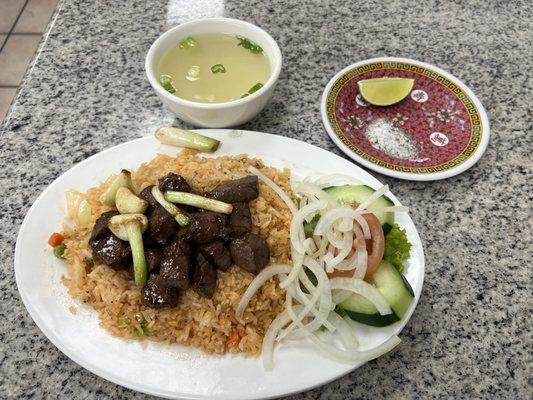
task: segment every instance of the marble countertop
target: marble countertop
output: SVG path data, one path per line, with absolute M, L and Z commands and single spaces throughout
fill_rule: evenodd
M 224 15 L 251 21 L 268 30 L 283 48 L 284 66 L 273 100 L 263 113 L 243 127 L 298 138 L 340 154 L 323 130 L 318 104 L 325 84 L 340 69 L 353 62 L 376 56 L 404 56 L 432 63 L 455 74 L 472 88 L 487 109 L 493 134 L 486 154 L 473 168 L 457 177 L 430 183 L 402 181 L 378 175 L 411 210 L 426 250 L 426 279 L 419 306 L 401 336 L 403 342 L 395 351 L 330 384 L 289 398 L 293 400 L 322 399 L 493 398 L 526 399 L 531 395 L 532 357 L 531 311 L 532 275 L 532 136 L 532 3 L 494 0 L 464 1 L 307 1 L 180 0 L 126 1 L 112 7 L 105 1 L 62 0 L 0 133 L 0 184 L 5 193 L 0 199 L 0 316 L 0 397 L 9 399 L 44 398 L 87 399 L 144 399 L 150 397 L 115 385 L 84 370 L 58 351 L 32 322 L 19 297 L 14 279 L 13 258 L 16 236 L 23 217 L 39 193 L 61 173 L 87 157 L 113 145 L 151 133 L 160 125 L 179 123 L 162 106 L 144 77 L 144 57 L 152 41 L 168 27 L 193 18 Z

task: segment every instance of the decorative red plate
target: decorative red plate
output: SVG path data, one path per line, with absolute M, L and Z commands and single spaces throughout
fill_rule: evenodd
M 446 178 L 462 172 L 477 162 L 486 149 L 489 137 L 489 122 L 484 108 L 469 88 L 452 75 L 434 66 L 414 60 L 395 58 L 381 58 L 367 60 L 350 66 L 338 73 L 327 85 L 322 98 L 322 118 L 329 135 L 333 140 L 348 156 L 369 168 L 381 173 L 402 179 L 419 180 L 434 180 Z M 393 77 L 414 78 L 414 88 L 405 99 L 391 106 L 381 107 L 367 104 L 359 93 L 357 82 L 362 79 Z

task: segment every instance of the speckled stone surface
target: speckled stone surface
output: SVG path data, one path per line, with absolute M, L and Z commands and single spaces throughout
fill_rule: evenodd
M 446 398 L 529 399 L 532 393 L 532 227 L 532 79 L 532 2 L 491 0 L 471 1 L 274 1 L 212 0 L 122 1 L 112 8 L 107 1 L 80 1 L 63 1 L 26 77 L 0 134 L 0 185 L 3 193 L 0 199 L 0 399 L 144 399 L 150 397 L 109 383 L 71 362 L 48 341 L 29 317 L 17 293 L 13 268 L 15 240 L 22 219 L 37 195 L 61 173 L 83 159 L 110 146 L 153 132 L 156 126 L 178 122 L 161 105 L 144 77 L 144 57 L 152 41 L 169 26 L 198 17 L 223 15 L 248 20 L 262 26 L 278 40 L 284 56 L 284 66 L 274 99 L 262 114 L 242 128 L 265 131 L 298 138 L 340 154 L 325 133 L 319 116 L 319 101 L 324 86 L 336 71 L 351 63 L 374 56 L 405 56 L 433 63 L 455 74 L 471 87 L 486 107 L 492 127 L 492 137 L 486 155 L 468 172 L 447 180 L 429 183 L 401 181 L 379 176 L 410 209 L 425 246 L 427 271 L 424 289 L 418 308 L 401 336 L 403 342 L 395 351 L 330 384 L 289 398 L 293 400 L 328 399 L 442 399 Z

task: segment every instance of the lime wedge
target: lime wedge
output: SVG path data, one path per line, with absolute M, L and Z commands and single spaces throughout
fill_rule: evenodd
M 409 94 L 413 87 L 414 83 L 414 79 L 404 78 L 391 78 L 385 77 L 383 78 L 379 78 L 363 80 L 358 82 L 359 91 L 364 100 L 371 104 L 379 106 L 388 106 L 399 102 L 405 98 Z

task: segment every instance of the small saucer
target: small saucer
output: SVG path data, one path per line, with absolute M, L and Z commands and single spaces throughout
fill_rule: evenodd
M 490 135 L 489 122 L 484 108 L 472 91 L 456 77 L 430 64 L 403 58 L 374 58 L 351 65 L 336 74 L 327 85 L 323 94 L 321 108 L 323 122 L 329 135 L 338 147 L 351 158 L 364 166 L 380 173 L 401 179 L 427 181 L 443 179 L 456 175 L 466 170 L 476 163 L 486 150 Z M 394 105 L 384 107 L 371 105 L 364 101 L 359 92 L 357 82 L 362 79 L 392 77 L 413 78 L 415 82 L 412 90 L 406 98 Z

